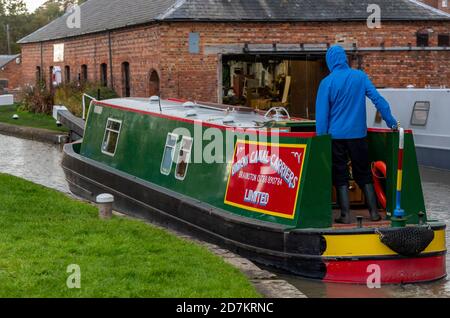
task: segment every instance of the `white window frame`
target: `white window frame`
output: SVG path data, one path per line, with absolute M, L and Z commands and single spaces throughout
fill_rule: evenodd
M 442 0 L 442 7 L 444 8 L 448 8 L 448 0 Z
M 431 102 L 429 101 L 416 101 L 413 107 L 410 123 L 411 126 L 422 127 L 426 127 L 428 123 L 430 113 L 431 109 Z M 426 119 L 424 124 L 420 124 L 416 122 L 414 122 L 415 116 L 416 111 L 422 111 L 426 112 Z M 419 104 L 427 105 L 427 109 L 420 109 L 418 105 L 421 105 Z
M 165 144 L 163 152 L 163 154 L 160 167 L 160 173 L 164 175 L 170 175 L 172 169 L 174 156 L 175 156 L 179 135 L 172 133 L 168 133 Z M 169 148 L 173 149 L 172 155 L 171 158 L 171 162 L 170 167 L 168 171 L 164 171 L 163 168 L 164 161 L 166 154 L 166 149 Z M 175 139 L 175 145 L 170 145 L 168 141 L 172 139 Z
M 101 147 L 101 149 L 102 153 L 112 157 L 114 157 L 119 143 L 121 132 L 122 124 L 122 120 L 118 120 L 113 118 L 108 118 L 106 124 L 105 131 L 102 142 Z M 114 151 L 114 153 L 111 153 L 104 149 L 104 145 L 106 144 L 107 145 L 109 141 L 109 134 L 108 137 L 108 141 L 107 139 L 105 143 L 106 135 L 106 134 L 110 132 L 117 133 L 118 135 Z M 109 122 L 114 122 L 119 123 L 120 127 L 119 126 L 119 130 L 115 130 L 108 127 Z
M 177 163 L 175 171 L 175 177 L 177 180 L 184 181 L 187 175 L 190 162 L 193 144 L 193 138 L 191 137 L 183 136 L 180 145 L 179 149 L 177 153 Z M 182 177 L 179 177 L 177 174 L 178 168 L 180 163 L 181 151 L 183 151 L 187 153 L 187 157 L 186 168 Z M 190 145 L 189 149 L 185 148 L 183 148 L 184 142 L 185 140 L 190 141 Z

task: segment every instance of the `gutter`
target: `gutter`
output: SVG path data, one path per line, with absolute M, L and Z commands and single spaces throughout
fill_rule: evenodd
M 236 55 L 240 54 L 259 55 L 267 54 L 276 55 L 306 55 L 311 54 L 324 55 L 331 45 L 330 43 L 314 44 L 305 44 L 301 43 L 287 44 L 281 44 L 277 43 L 269 44 L 234 43 L 230 44 L 208 44 L 204 46 L 204 55 L 214 55 L 218 54 L 225 55 Z M 383 46 L 365 47 L 349 46 L 342 45 L 348 54 L 352 54 L 378 52 L 446 52 L 450 51 L 450 47 L 419 47 L 410 45 L 406 46 L 399 46 L 387 47 Z
M 229 52 L 232 53 L 244 53 L 248 54 L 269 53 L 281 54 L 286 53 L 325 53 L 331 45 L 329 43 L 315 46 L 303 44 L 284 44 L 256 45 L 249 44 L 247 43 L 240 47 L 233 47 L 241 52 Z M 344 47 L 345 51 L 349 53 L 374 52 L 406 52 L 410 51 L 419 52 L 435 52 L 450 51 L 450 47 L 419 47 L 409 45 L 411 46 L 402 46 L 386 47 L 382 46 L 372 47 L 359 47 L 355 46 L 349 47 Z

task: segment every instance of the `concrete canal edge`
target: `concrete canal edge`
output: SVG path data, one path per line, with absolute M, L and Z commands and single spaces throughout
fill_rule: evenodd
M 251 261 L 213 244 L 199 241 L 192 237 L 180 234 L 176 236 L 195 242 L 209 249 L 208 250 L 224 259 L 224 261 L 238 269 L 247 276 L 258 292 L 266 298 L 306 298 L 308 297 L 291 284 L 272 273 L 259 267 Z
M 211 252 L 220 257 L 226 262 L 241 271 L 250 281 L 258 292 L 266 298 L 306 298 L 308 297 L 291 284 L 268 271 L 260 268 L 251 261 L 218 246 L 217 245 L 201 241 L 189 235 L 163 227 L 154 224 L 144 219 L 131 217 L 120 212 L 114 211 L 113 214 L 117 216 L 127 218 L 139 220 L 156 227 L 160 228 L 173 234 L 182 239 L 193 242 L 206 248 Z
M 32 140 L 49 143 L 56 144 L 65 144 L 68 140 L 68 135 L 61 132 L 52 131 L 50 130 L 30 127 L 20 126 L 13 125 L 4 123 L 0 123 L 0 133 L 2 134 L 20 138 Z

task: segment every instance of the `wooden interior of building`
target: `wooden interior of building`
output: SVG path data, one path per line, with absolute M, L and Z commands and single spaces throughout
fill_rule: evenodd
M 306 55 L 302 56 L 288 55 L 257 55 L 244 54 L 240 55 L 223 56 L 222 72 L 223 76 L 223 104 L 244 105 L 257 109 L 264 110 L 281 106 L 286 108 L 292 116 L 310 119 L 315 119 L 315 104 L 319 85 L 321 81 L 328 73 L 324 55 Z

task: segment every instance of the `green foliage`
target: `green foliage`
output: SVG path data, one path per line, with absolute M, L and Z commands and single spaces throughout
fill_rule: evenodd
M 45 129 L 60 132 L 66 132 L 67 128 L 57 126 L 55 120 L 52 116 L 44 114 L 34 113 L 29 112 L 26 107 L 21 104 L 17 105 L 7 106 L 0 107 L 0 122 L 19 126 Z M 11 117 L 15 114 L 19 115 L 19 119 L 16 120 Z
M 34 86 L 27 86 L 22 89 L 20 97 L 23 110 L 33 113 L 51 114 L 53 109 L 53 105 L 65 105 L 75 116 L 82 116 L 82 102 L 83 94 L 85 93 L 99 100 L 109 99 L 118 97 L 117 93 L 112 89 L 104 86 L 98 83 L 94 83 L 88 82 L 81 84 L 78 82 L 71 82 L 69 83 L 63 84 L 54 89 L 54 92 L 50 92 L 46 87 L 44 83 Z M 89 106 L 89 101 L 87 98 L 85 101 L 87 106 Z
M 82 100 L 83 92 L 95 98 L 100 97 L 100 100 L 114 98 L 118 97 L 117 93 L 113 90 L 98 83 L 91 83 L 89 82 L 82 85 L 75 82 L 70 83 L 61 85 L 57 88 L 55 92 L 55 96 L 54 100 L 56 105 L 63 105 L 67 107 L 72 113 L 78 116 L 82 116 Z M 86 99 L 86 106 L 88 106 L 90 101 Z M 100 89 L 100 96 L 97 95 Z
M 157 298 L 164 297 L 260 297 L 243 274 L 204 248 L 178 238 L 162 230 L 138 221 L 116 217 L 108 221 L 98 219 L 97 210 L 94 206 L 74 200 L 65 195 L 14 177 L 0 174 L 0 280 L 0 297 L 7 298 L 25 297 L 32 298 L 67 297 L 153 297 Z M 66 284 L 70 274 L 66 270 L 70 264 L 79 264 L 81 276 L 81 289 L 69 289 Z
M 35 113 L 51 114 L 53 109 L 53 94 L 49 91 L 48 91 L 44 85 L 37 85 L 35 86 L 27 86 L 23 88 L 21 92 L 20 99 L 22 102 L 24 109 L 30 112 Z

